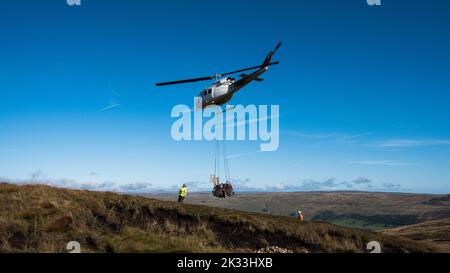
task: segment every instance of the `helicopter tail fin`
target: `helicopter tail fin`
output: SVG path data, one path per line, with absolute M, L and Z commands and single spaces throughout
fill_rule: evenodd
M 268 67 L 271 62 L 272 58 L 279 48 L 280 48 L 282 44 L 283 43 L 279 42 L 274 49 L 274 50 L 269 52 L 262 65 L 260 66 L 264 67 Z

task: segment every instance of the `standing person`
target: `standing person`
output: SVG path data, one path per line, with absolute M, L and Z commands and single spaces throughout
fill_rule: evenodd
M 183 201 L 185 198 L 187 194 L 187 188 L 186 184 L 183 184 L 179 191 L 178 202 L 183 202 Z
M 302 213 L 302 211 L 298 211 L 297 214 L 298 218 L 297 219 L 301 221 L 304 221 L 304 217 Z

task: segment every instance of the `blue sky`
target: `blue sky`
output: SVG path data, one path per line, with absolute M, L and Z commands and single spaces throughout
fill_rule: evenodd
M 264 75 L 265 82 L 252 84 L 234 97 L 233 104 L 280 104 L 280 148 L 275 152 L 260 153 L 258 141 L 230 142 L 228 146 L 232 176 L 242 189 L 287 190 L 315 190 L 350 189 L 450 193 L 450 3 L 446 1 L 383 0 L 380 7 L 368 6 L 364 0 L 258 1 L 205 1 L 83 0 L 80 7 L 69 7 L 64 0 L 44 1 L 4 1 L 0 13 L 0 178 L 11 181 L 35 181 L 92 188 L 151 189 L 170 188 L 188 181 L 193 188 L 207 187 L 206 182 L 214 166 L 214 144 L 210 142 L 175 142 L 170 135 L 172 107 L 177 104 L 192 104 L 192 97 L 207 86 L 208 82 L 157 88 L 155 82 L 208 75 L 259 64 L 278 40 L 284 43 L 276 57 L 281 63 Z

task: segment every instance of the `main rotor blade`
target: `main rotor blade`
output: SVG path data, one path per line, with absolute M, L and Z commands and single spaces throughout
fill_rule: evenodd
M 191 79 L 181 80 L 168 82 L 156 83 L 156 86 L 164 86 L 168 85 L 179 84 L 195 82 L 201 81 L 210 80 L 215 78 L 215 76 L 207 76 L 209 77 L 204 77 Z
M 168 82 L 156 83 L 156 86 L 162 86 L 187 83 L 202 81 L 211 80 L 216 78 L 225 76 L 233 74 L 250 70 L 262 68 L 261 64 L 260 66 L 256 66 L 235 71 L 229 72 L 223 74 L 219 74 L 211 76 L 197 78 L 182 80 L 172 81 Z M 278 60 L 277 62 L 273 62 L 268 64 L 267 66 L 275 65 L 279 64 Z
M 262 66 L 260 65 L 258 66 L 256 66 L 248 68 L 242 69 L 235 71 L 229 72 L 222 74 L 219 75 L 221 76 L 225 76 L 233 74 L 242 72 L 255 69 L 262 68 Z M 275 65 L 279 64 L 278 60 L 277 62 L 273 62 L 268 64 L 268 66 Z

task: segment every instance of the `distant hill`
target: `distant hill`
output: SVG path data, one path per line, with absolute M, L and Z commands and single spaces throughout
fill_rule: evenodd
M 281 193 L 239 193 L 231 199 L 219 199 L 212 197 L 210 193 L 192 193 L 187 200 L 190 204 L 198 204 L 273 215 L 286 216 L 295 216 L 297 211 L 301 209 L 307 219 L 313 221 L 325 221 L 343 226 L 375 230 L 381 230 L 386 228 L 409 225 L 437 219 L 450 218 L 450 200 L 448 195 L 415 194 L 394 193 L 360 192 L 303 192 Z M 177 195 L 165 194 L 152 194 L 147 196 L 164 200 L 175 200 Z
M 401 227 L 395 228 L 390 229 L 383 231 L 384 234 L 407 237 L 419 241 L 423 241 L 432 243 L 439 247 L 446 252 L 450 252 L 450 218 L 424 222 L 419 224 Z
M 364 252 L 367 243 L 374 240 L 380 242 L 383 252 L 433 252 L 438 250 L 430 244 L 369 231 L 339 227 L 332 224 L 319 222 L 301 222 L 291 217 L 276 216 L 196 205 L 181 204 L 135 196 L 130 196 L 104 192 L 95 192 L 63 189 L 37 185 L 18 186 L 2 183 L 0 187 L 0 252 L 67 252 L 66 246 L 69 241 L 76 241 L 80 243 L 82 252 L 251 252 L 270 247 L 296 252 Z
M 444 196 L 432 198 L 424 202 L 424 204 L 428 205 L 437 206 L 450 206 L 450 195 L 446 195 L 448 196 Z

